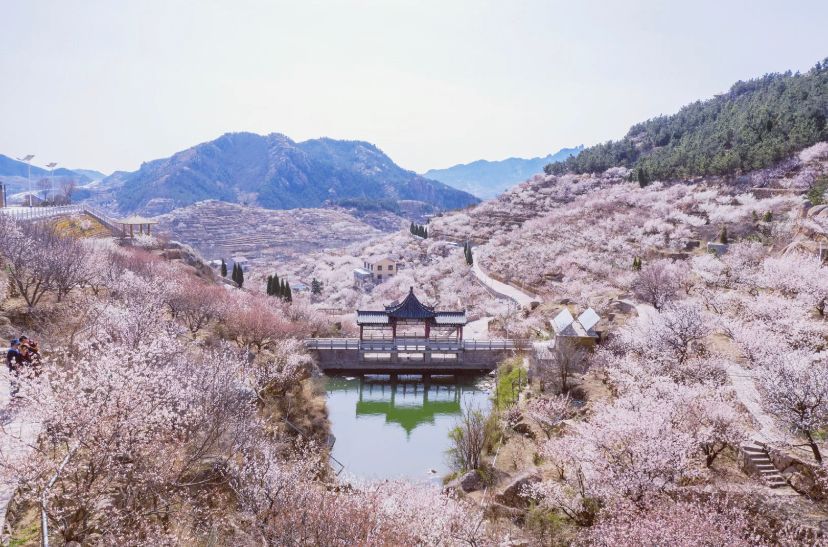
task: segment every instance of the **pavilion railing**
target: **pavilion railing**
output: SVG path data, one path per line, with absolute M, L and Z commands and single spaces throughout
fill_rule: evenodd
M 479 340 L 473 339 L 458 341 L 454 338 L 442 339 L 399 339 L 395 341 L 391 339 L 383 340 L 360 340 L 356 338 L 313 338 L 305 340 L 306 348 L 314 350 L 357 350 L 380 351 L 432 351 L 436 350 L 457 351 L 461 350 L 472 351 L 478 351 L 519 350 L 531 348 L 530 341 L 523 339 L 491 339 Z

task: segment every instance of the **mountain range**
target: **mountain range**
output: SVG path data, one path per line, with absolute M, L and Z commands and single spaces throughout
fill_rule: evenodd
M 470 193 L 482 199 L 491 199 L 513 186 L 526 180 L 532 176 L 543 172 L 544 167 L 548 164 L 565 160 L 571 156 L 577 156 L 584 147 L 583 145 L 573 148 L 565 148 L 553 154 L 529 159 L 519 158 L 510 158 L 498 161 L 479 160 L 466 164 L 460 164 L 444 169 L 431 169 L 422 176 L 442 182 L 456 188 Z
M 33 181 L 45 177 L 59 177 L 63 178 L 70 177 L 80 183 L 91 182 L 91 181 L 104 178 L 104 174 L 93 170 L 57 168 L 52 171 L 33 165 L 31 167 L 31 176 Z M 7 156 L 0 154 L 0 177 L 15 177 L 28 178 L 29 174 L 29 165 L 23 162 Z
M 389 202 L 396 203 L 412 200 L 426 203 L 436 210 L 455 209 L 478 203 L 479 199 L 470 194 L 401 168 L 377 147 L 367 142 L 338 140 L 323 138 L 297 142 L 281 134 L 227 133 L 215 140 L 197 145 L 167 158 L 146 162 L 134 173 L 117 172 L 102 181 L 102 186 L 112 188 L 117 207 L 123 212 L 140 212 L 146 214 L 159 214 L 207 199 L 252 205 L 270 209 L 287 209 L 336 205 L 341 201 Z

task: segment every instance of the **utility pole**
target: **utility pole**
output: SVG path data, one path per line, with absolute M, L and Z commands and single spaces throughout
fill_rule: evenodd
M 28 190 L 29 194 L 28 195 L 29 207 L 32 207 L 32 203 L 31 192 L 32 191 L 31 184 L 31 161 L 35 156 L 31 154 L 25 156 L 22 158 L 18 158 L 18 160 L 26 163 L 28 167 L 28 174 L 27 178 L 28 182 Z
M 46 190 L 46 195 L 44 196 L 47 200 L 51 198 L 53 193 L 53 189 L 54 181 L 53 179 L 54 175 L 54 168 L 58 165 L 55 161 L 51 163 L 47 164 L 47 166 L 50 170 L 50 176 L 48 186 Z

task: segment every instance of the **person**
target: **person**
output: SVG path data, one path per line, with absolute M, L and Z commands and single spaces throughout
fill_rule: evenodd
M 19 381 L 25 359 L 24 355 L 19 351 L 20 345 L 20 341 L 17 339 L 13 339 L 7 352 L 6 358 L 7 364 L 10 373 L 11 385 L 10 394 L 13 398 L 17 395 L 20 386 Z
M 39 347 L 37 342 L 28 338 L 28 337 L 24 335 L 19 337 L 20 345 L 19 351 L 23 356 L 25 361 L 37 364 L 40 356 L 39 351 Z

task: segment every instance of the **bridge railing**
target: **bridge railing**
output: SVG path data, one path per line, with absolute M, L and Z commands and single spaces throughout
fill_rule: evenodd
M 309 349 L 322 350 L 359 349 L 359 339 L 353 338 L 314 338 L 305 340 L 305 346 Z
M 519 350 L 531 348 L 531 344 L 528 340 L 520 339 L 489 339 L 483 340 L 471 339 L 458 342 L 454 339 L 399 339 L 395 341 L 390 339 L 376 340 L 360 340 L 356 338 L 313 338 L 305 340 L 306 348 L 314 350 L 357 350 L 380 351 L 457 351 L 461 350 L 472 351 L 480 351 Z

